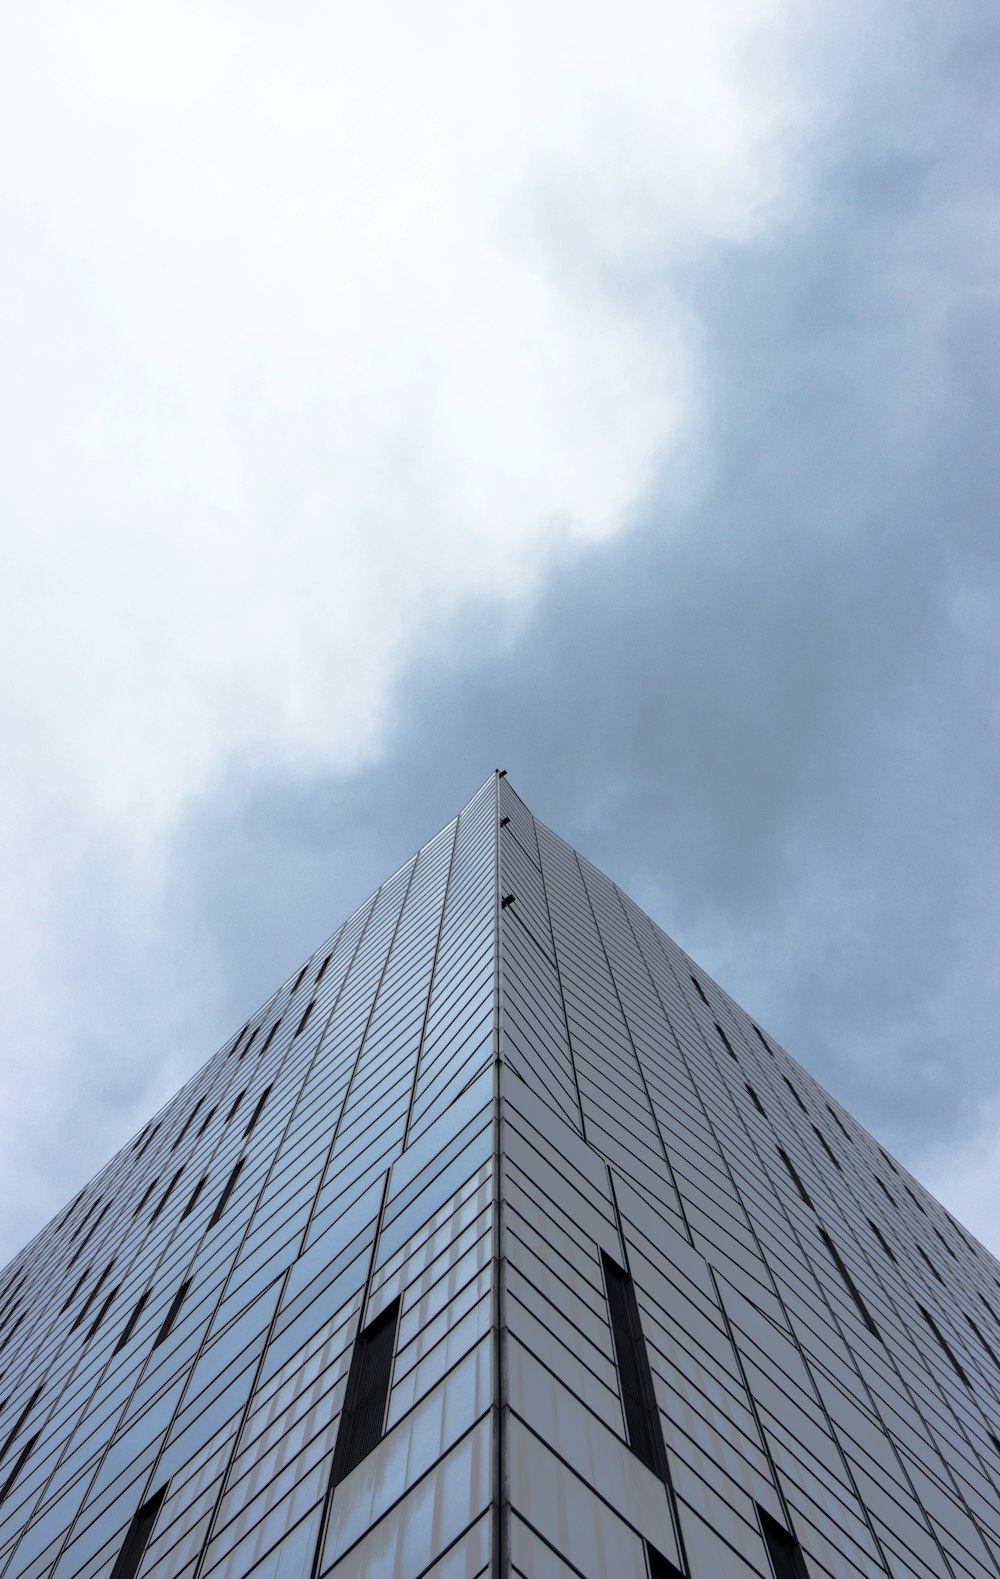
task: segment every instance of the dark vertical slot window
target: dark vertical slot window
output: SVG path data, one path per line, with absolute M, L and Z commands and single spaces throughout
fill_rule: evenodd
M 109 1579 L 132 1579 L 137 1574 L 152 1533 L 158 1513 L 166 1495 L 167 1486 L 163 1485 L 138 1509 L 131 1522 L 122 1548 Z
M 235 1053 L 242 1043 L 247 1031 L 247 1026 L 245 1025 L 230 1048 L 227 1057 L 231 1057 Z
M 268 1050 L 281 1024 L 281 1016 L 275 1022 L 270 1031 L 261 1049 L 260 1057 Z
M 852 1144 L 854 1144 L 853 1138 L 843 1123 L 839 1116 L 828 1102 L 826 1105 L 828 1112 L 845 1138 Z
M 655 1393 L 633 1285 L 630 1276 L 606 1255 L 601 1253 L 629 1443 L 633 1452 L 656 1474 L 666 1481 L 667 1463 Z
M 107 1295 L 86 1336 L 85 1343 L 89 1343 L 99 1328 L 109 1308 L 119 1292 L 120 1288 L 116 1287 Z
M 315 985 L 318 985 L 323 979 L 332 957 L 332 954 L 328 954 L 324 959 L 315 978 Z
M 651 1545 L 647 1541 L 646 1546 L 646 1553 L 650 1579 L 683 1579 L 681 1572 L 676 1566 Z
M 919 1310 L 943 1351 L 947 1356 L 957 1374 L 966 1387 L 971 1387 L 968 1377 L 944 1335 L 938 1326 L 934 1318 L 924 1306 L 918 1305 Z
M 869 1219 L 869 1226 L 877 1239 L 883 1251 L 893 1263 L 896 1263 L 897 1259 L 893 1251 L 878 1226 L 873 1220 Z
M 295 1033 L 295 1037 L 301 1035 L 309 1019 L 316 1000 L 311 1000 L 307 1005 L 303 1013 Z
M 163 1342 L 168 1336 L 173 1327 L 190 1286 L 190 1278 L 180 1285 L 173 1299 L 158 1333 L 153 1345 L 154 1348 Z
M 890 1169 L 895 1174 L 899 1174 L 895 1164 L 890 1156 L 881 1148 L 879 1148 L 881 1155 Z
M 239 1108 L 245 1095 L 245 1087 L 244 1090 L 240 1091 L 233 1102 L 226 1119 L 227 1124 L 232 1120 Z
M 767 1116 L 764 1108 L 754 1088 L 747 1084 L 746 1088 L 755 1106 L 762 1116 Z
M 773 1051 L 767 1039 L 759 1028 L 755 1023 L 751 1022 L 754 1030 L 761 1043 L 772 1058 L 774 1057 Z
M 243 1166 L 242 1158 L 235 1165 L 219 1199 L 209 1223 L 209 1228 L 214 1227 L 222 1217 L 234 1189 Z
M 880 1333 L 865 1303 L 863 1298 L 839 1252 L 827 1232 L 821 1228 L 821 1236 L 838 1270 L 843 1281 L 866 1325 L 875 1337 L 880 1338 Z
M 0 1506 L 4 1502 L 17 1480 L 37 1441 L 37 1433 L 23 1447 L 6 1479 L 0 1489 Z
M 88 1275 L 91 1268 L 88 1267 L 79 1277 L 77 1281 L 64 1303 L 62 1307 L 61 1313 L 65 1313 L 75 1299 Z
M 876 1175 L 876 1181 L 889 1201 L 893 1205 L 894 1209 L 898 1210 L 897 1203 L 889 1190 L 880 1177 Z
M 17 1331 L 24 1319 L 23 1311 L 4 1336 L 0 1346 L 0 1350 L 6 1347 Z
M 189 1216 L 193 1210 L 207 1181 L 208 1175 L 204 1174 L 199 1180 L 194 1189 L 182 1214 L 182 1220 Z
M 725 1031 L 718 1022 L 714 1022 L 716 1030 L 722 1042 L 730 1056 L 735 1060 L 737 1056 L 733 1048 Z
M 261 1114 L 269 1096 L 272 1086 L 268 1085 L 264 1090 L 259 1098 L 249 1121 L 244 1132 L 244 1138 L 247 1138 L 252 1132 Z
M 335 1487 L 381 1441 L 389 1390 L 400 1306 L 398 1298 L 359 1334 L 352 1356 L 344 1407 L 337 1439 L 332 1470 L 332 1483 Z
M 939 1271 L 922 1247 L 923 1246 L 917 1245 L 918 1252 L 937 1281 L 943 1285 L 944 1281 Z
M 290 996 L 294 996 L 302 982 L 306 973 L 308 966 L 308 961 L 300 970 L 291 989 Z
M 201 1096 L 188 1115 L 176 1137 L 172 1145 L 171 1150 L 175 1152 L 183 1140 L 190 1126 L 204 1102 L 204 1096 Z
M 202 1123 L 198 1132 L 198 1139 L 202 1136 L 212 1120 L 217 1110 L 214 1105 L 209 1111 Z
M 758 1506 L 758 1514 L 765 1543 L 776 1579 L 808 1579 L 808 1574 L 798 1541 L 764 1510 Z
M 966 1314 L 966 1320 L 968 1324 L 974 1332 L 985 1350 L 992 1360 L 995 1366 L 1000 1370 L 1000 1360 L 987 1339 L 973 1319 Z
M 19 1433 L 39 1399 L 43 1388 L 39 1386 L 25 1405 L 0 1449 L 0 1461 L 6 1456 L 7 1452 Z
M 140 1296 L 119 1338 L 114 1352 L 116 1353 L 126 1346 L 132 1335 L 144 1308 L 150 1296 L 150 1290 L 146 1289 Z
M 800 1195 L 807 1206 L 814 1209 L 812 1200 L 790 1158 L 783 1148 L 778 1147 L 779 1153 Z
M 708 1007 L 709 1001 L 699 980 L 692 973 L 690 978 L 704 1004 Z
M 182 1166 L 174 1175 L 162 1195 L 150 1219 L 150 1224 L 155 1223 L 163 1210 L 171 1194 L 184 1171 Z
M 969 1251 L 974 1255 L 978 1255 L 978 1251 L 976 1246 L 967 1236 L 962 1228 L 950 1214 L 946 1212 L 949 1222 L 957 1235 Z
M 812 1127 L 817 1138 L 823 1147 L 830 1160 L 840 1173 L 843 1171 L 840 1163 L 822 1133 L 814 1123 Z
M 904 1181 L 904 1188 L 913 1203 L 918 1209 L 922 1215 L 926 1215 L 925 1208 L 913 1191 Z
M 159 1181 L 157 1176 L 148 1185 L 135 1209 L 134 1217 L 138 1216 L 145 1206 L 156 1187 Z
M 991 1430 L 989 1433 L 990 1439 L 999 1456 L 1000 1454 L 1000 1439 Z
M 70 1330 L 75 1331 L 83 1322 L 93 1302 L 113 1268 L 114 1263 L 113 1258 L 107 1265 L 95 1283 L 79 1312 Z
M 801 1096 L 787 1075 L 781 1075 L 784 1081 L 797 1104 L 803 1112 L 807 1112 L 808 1110 Z
M 259 1027 L 255 1027 L 240 1054 L 240 1062 L 244 1058 L 254 1043 L 259 1032 Z
M 136 1155 L 137 1159 L 140 1159 L 151 1143 L 159 1129 L 160 1125 L 157 1122 L 149 1131 L 146 1137 L 143 1141 Z
M 947 1241 L 936 1226 L 932 1224 L 933 1231 L 948 1254 L 954 1259 L 958 1259 L 956 1253 L 953 1248 L 949 1245 Z

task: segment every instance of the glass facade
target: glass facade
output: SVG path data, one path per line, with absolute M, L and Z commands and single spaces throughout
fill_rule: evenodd
M 524 1579 L 887 1575 L 1000 1577 L 1000 1266 L 617 887 L 531 816 L 503 775 L 493 775 L 458 816 L 382 886 L 0 1275 L 0 1579 L 202 1579 L 523 1575 Z

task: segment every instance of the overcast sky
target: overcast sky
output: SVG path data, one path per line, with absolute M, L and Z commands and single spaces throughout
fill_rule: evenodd
M 343 5 L 32 0 L 0 23 L 0 450 L 3 916 L 0 1262 L 9 1258 L 377 883 L 450 817 L 498 764 L 533 810 L 618 882 L 995 1251 L 1000 1250 L 998 560 L 1000 13 L 990 0 L 735 0 Z

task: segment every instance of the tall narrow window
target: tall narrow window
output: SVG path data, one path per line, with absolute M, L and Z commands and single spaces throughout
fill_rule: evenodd
M 924 1306 L 918 1305 L 921 1313 L 956 1372 L 966 1387 L 972 1387 L 967 1375 L 934 1318 Z
M 944 1280 L 939 1271 L 922 1247 L 918 1244 L 917 1249 L 928 1268 L 939 1283 L 944 1284 Z
M 894 1208 L 898 1210 L 897 1204 L 894 1198 L 881 1178 L 876 1175 L 876 1181 L 882 1190 L 884 1194 L 893 1206 Z
M 941 1233 L 936 1226 L 932 1224 L 933 1230 L 946 1251 L 952 1258 L 957 1260 L 957 1254 Z
M 166 1483 L 156 1491 L 138 1510 L 131 1522 L 122 1548 L 109 1579 L 132 1579 L 137 1574 L 154 1527 L 158 1513 L 166 1495 L 167 1487 Z
M 815 1209 L 812 1200 L 790 1158 L 783 1148 L 778 1147 L 779 1153 L 802 1199 L 810 1209 Z
M 0 1490 L 0 1505 L 3 1504 L 18 1478 L 37 1440 L 37 1433 L 23 1447 Z
M 204 1174 L 199 1180 L 194 1189 L 182 1214 L 182 1220 L 188 1217 L 193 1210 L 207 1181 L 208 1175 Z
M 746 1088 L 755 1106 L 762 1116 L 767 1116 L 764 1108 L 754 1088 L 747 1084 Z
M 198 1131 L 198 1139 L 202 1136 L 212 1120 L 217 1110 L 214 1105 L 206 1115 Z
M 724 1046 L 731 1057 L 736 1060 L 737 1056 L 733 1048 L 725 1031 L 718 1022 L 714 1022 L 716 1030 Z
M 191 1110 L 185 1120 L 172 1145 L 171 1150 L 176 1151 L 182 1141 L 190 1126 L 204 1102 L 204 1095 L 201 1096 Z
M 798 1541 L 764 1510 L 758 1506 L 758 1514 L 765 1543 L 776 1579 L 809 1579 Z
M 1000 1360 L 987 1339 L 973 1319 L 966 1314 L 966 1320 L 968 1324 L 975 1333 L 983 1347 L 990 1357 L 997 1368 L 1000 1369 Z
M 261 1049 L 260 1056 L 262 1056 L 269 1048 L 281 1024 L 281 1016 L 275 1022 L 270 1031 Z
M 903 1180 L 905 1189 L 913 1203 L 923 1215 L 926 1215 L 925 1208 L 908 1184 Z
M 752 1022 L 754 1030 L 758 1038 L 769 1054 L 773 1059 L 774 1055 L 773 1050 L 768 1041 L 758 1026 Z
M 169 1334 L 175 1322 L 190 1286 L 190 1279 L 183 1282 L 175 1294 L 154 1343 L 154 1348 L 164 1341 Z
M 646 1542 L 646 1553 L 650 1579 L 683 1579 L 681 1572 L 675 1565 L 650 1544 Z
M 853 1145 L 854 1141 L 850 1133 L 846 1128 L 839 1116 L 828 1102 L 826 1105 L 828 1112 L 846 1139 Z
M 86 1336 L 85 1343 L 89 1343 L 99 1328 L 109 1308 L 119 1292 L 119 1288 L 117 1286 L 108 1293 Z
M 698 993 L 705 1006 L 709 1006 L 709 1001 L 699 980 L 692 973 L 690 978 Z
M 290 996 L 294 996 L 302 982 L 308 967 L 308 961 L 300 970 L 291 989 Z
M 255 1027 L 240 1054 L 240 1062 L 251 1048 L 259 1032 L 259 1027 Z
M 40 1384 L 25 1405 L 9 1433 L 0 1451 L 0 1460 L 2 1460 L 23 1426 L 31 1412 L 37 1403 L 42 1391 L 42 1387 Z
M 609 1256 L 601 1253 L 629 1443 L 634 1453 L 656 1474 L 665 1480 L 667 1476 L 666 1455 L 651 1373 L 632 1280 Z
M 332 958 L 332 954 L 328 954 L 324 959 L 315 978 L 315 985 L 319 985 L 323 978 Z
M 389 1390 L 400 1306 L 398 1298 L 358 1335 L 353 1354 L 332 1469 L 332 1483 L 335 1487 L 381 1441 Z
M 152 1180 L 147 1186 L 144 1193 L 134 1211 L 134 1217 L 138 1216 L 145 1206 L 157 1185 L 158 1181 L 158 1177 Z
M 244 1138 L 248 1137 L 253 1130 L 268 1099 L 272 1086 L 268 1085 L 261 1094 L 256 1104 L 253 1112 L 244 1132 Z
M 875 1337 L 880 1338 L 880 1333 L 847 1267 L 827 1232 L 821 1228 L 821 1236 L 840 1274 L 843 1281 L 866 1325 Z
M 795 1101 L 803 1112 L 807 1112 L 808 1110 L 800 1094 L 787 1075 L 781 1075 Z
M 167 1202 L 172 1192 L 179 1180 L 184 1170 L 182 1166 L 174 1175 L 165 1190 L 151 1216 L 150 1220 L 150 1224 L 156 1222 Z
M 209 1228 L 214 1227 L 222 1217 L 234 1189 L 243 1166 L 242 1158 L 234 1167 L 219 1199 L 209 1223 Z
M 878 1226 L 873 1220 L 869 1219 L 869 1225 L 873 1233 L 878 1240 L 884 1252 L 892 1262 L 896 1263 L 897 1259 L 893 1251 Z
M 245 1089 L 239 1092 L 232 1104 L 226 1119 L 227 1124 L 233 1119 L 241 1104 L 245 1093 Z
M 812 1127 L 817 1137 L 834 1166 L 841 1172 L 843 1171 L 840 1163 L 822 1133 L 814 1123 Z
M 310 1017 L 314 1004 L 315 1000 L 311 1000 L 307 1005 L 303 1013 L 295 1033 L 296 1038 L 301 1035 Z
M 150 1296 L 150 1290 L 146 1289 L 140 1296 L 119 1338 L 114 1353 L 119 1352 L 129 1341 L 142 1312 Z

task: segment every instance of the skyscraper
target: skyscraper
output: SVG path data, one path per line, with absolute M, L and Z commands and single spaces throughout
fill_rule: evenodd
M 493 775 L 449 825 L 386 881 L 0 1276 L 0 1577 L 208 1579 L 340 1576 L 710 1579 L 1000 1575 L 1000 1266 L 625 895 L 530 814 L 502 774 Z

